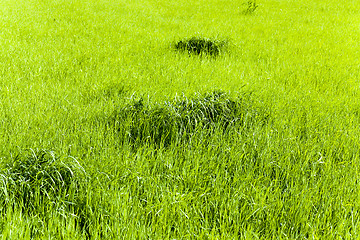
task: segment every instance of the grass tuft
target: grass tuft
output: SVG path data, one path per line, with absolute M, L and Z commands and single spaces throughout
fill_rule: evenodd
M 20 209 L 24 213 L 31 216 L 37 216 L 46 218 L 47 211 L 54 211 L 64 216 L 64 212 L 76 217 L 75 226 L 89 238 L 90 236 L 89 226 L 90 222 L 88 218 L 89 212 L 89 207 L 86 203 L 86 184 L 88 180 L 87 174 L 83 168 L 76 159 L 70 157 L 66 158 L 59 158 L 52 151 L 44 150 L 31 150 L 25 153 L 19 153 L 10 163 L 6 164 L 0 175 L 0 201 L 4 212 L 8 209 Z
M 243 14 L 248 15 L 254 13 L 257 8 L 258 8 L 258 3 L 257 5 L 256 0 L 248 0 L 250 1 L 246 1 L 248 2 L 243 4 L 247 7 L 245 8 L 247 9 L 243 10 Z
M 250 126 L 248 121 L 262 121 L 267 122 L 268 118 L 268 114 L 263 113 L 259 114 L 258 110 L 251 106 L 250 101 L 250 94 L 245 94 L 235 99 L 230 98 L 226 93 L 219 91 L 214 92 L 202 95 L 200 94 L 190 99 L 185 97 L 179 98 L 159 104 L 153 105 L 145 104 L 143 99 L 133 100 L 120 110 L 115 113 L 110 122 L 115 125 L 117 131 L 122 132 L 133 145 L 138 146 L 147 143 L 153 144 L 157 146 L 168 146 L 172 143 L 178 143 L 185 142 L 191 138 L 201 135 L 210 135 L 216 129 L 224 133 L 236 128 L 244 129 Z
M 226 45 L 226 41 L 211 40 L 211 39 L 197 37 L 193 37 L 189 39 L 185 39 L 180 41 L 175 44 L 175 49 L 182 52 L 188 52 L 189 54 L 202 55 L 218 56 L 223 50 Z
M 25 213 L 30 213 L 39 209 L 44 204 L 56 205 L 66 203 L 74 204 L 76 201 L 76 197 L 83 188 L 84 180 L 86 174 L 83 168 L 74 158 L 60 159 L 51 151 L 43 150 L 31 150 L 23 155 L 19 154 L 7 164 L 1 172 L 0 179 L 0 200 L 3 205 L 15 205 L 21 208 Z

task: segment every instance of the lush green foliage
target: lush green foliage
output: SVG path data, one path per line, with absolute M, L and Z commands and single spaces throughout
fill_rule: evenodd
M 23 1 L 5 0 L 0 2 L 0 233 L 2 239 L 308 239 L 357 239 L 360 231 L 360 204 L 359 185 L 360 167 L 359 91 L 360 55 L 357 45 L 360 40 L 358 1 L 295 0 L 239 1 L 212 0 L 204 1 L 115 0 L 77 1 L 63 0 Z

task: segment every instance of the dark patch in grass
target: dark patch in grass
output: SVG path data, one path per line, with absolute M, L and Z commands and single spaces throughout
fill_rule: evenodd
M 268 114 L 260 112 L 250 104 L 250 94 L 244 94 L 236 99 L 232 99 L 225 93 L 220 91 L 216 91 L 209 94 L 199 95 L 191 99 L 185 97 L 181 98 L 177 98 L 172 101 L 154 105 L 146 104 L 142 98 L 133 101 L 127 104 L 110 118 L 110 123 L 114 125 L 116 130 L 127 139 L 128 139 L 134 147 L 147 143 L 153 144 L 158 147 L 163 146 L 167 147 L 173 143 L 179 143 L 184 142 L 195 136 L 203 134 L 209 135 L 216 130 L 224 133 L 236 127 L 247 128 L 255 121 L 267 122 L 268 118 Z
M 83 170 L 74 159 L 74 162 L 65 162 L 59 159 L 50 151 L 40 150 L 42 151 L 30 151 L 25 155 L 18 155 L 13 159 L 11 163 L 7 164 L 2 176 L 3 183 L 6 183 L 6 193 L 2 192 L 4 199 L 10 198 L 9 194 L 13 195 L 17 201 L 21 201 L 24 208 L 31 209 L 35 207 L 34 202 L 39 201 L 41 202 L 46 200 L 46 199 L 52 202 L 57 201 L 59 197 L 59 193 L 65 193 L 69 191 L 71 187 L 77 188 L 79 184 L 77 173 Z
M 78 214 L 78 225 L 81 231 L 84 231 L 89 236 L 88 226 L 84 223 L 85 221 L 83 216 L 86 210 L 82 205 L 80 200 L 86 192 L 85 190 L 86 174 L 84 170 L 76 160 L 72 158 L 61 159 L 55 156 L 53 152 L 45 150 L 40 150 L 34 151 L 32 150 L 25 153 L 20 153 L 5 166 L 0 175 L 0 203 L 5 207 L 19 208 L 24 213 L 30 215 L 35 214 L 46 219 L 47 210 L 67 209 L 70 212 L 74 212 Z
M 243 14 L 248 15 L 254 13 L 255 11 L 258 7 L 258 5 L 255 0 L 250 0 L 246 3 L 243 4 L 246 5 L 246 9 L 243 12 Z
M 180 41 L 175 44 L 175 49 L 182 52 L 188 52 L 189 54 L 202 55 L 204 54 L 212 56 L 217 56 L 221 53 L 227 43 L 224 41 L 210 40 L 211 39 L 193 37 L 192 38 L 183 40 Z

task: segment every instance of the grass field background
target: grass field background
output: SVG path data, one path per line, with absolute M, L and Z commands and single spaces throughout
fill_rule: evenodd
M 206 1 L 156 0 L 24 1 L 2 0 L 0 4 L 0 202 L 0 231 L 2 239 L 357 239 L 359 235 L 359 192 L 360 54 L 360 14 L 357 1 L 297 1 L 278 0 L 256 1 L 257 7 L 254 12 L 245 14 L 249 1 L 210 0 Z M 178 52 L 174 47 L 177 42 L 194 37 L 226 42 L 226 48 L 216 57 Z

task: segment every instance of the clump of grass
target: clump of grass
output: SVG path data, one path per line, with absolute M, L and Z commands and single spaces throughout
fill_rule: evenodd
M 219 91 L 215 91 L 209 94 L 200 95 L 192 99 L 176 99 L 172 102 L 167 103 L 167 106 L 175 113 L 177 117 L 179 129 L 181 129 L 185 132 L 193 132 L 199 125 L 203 129 L 208 129 L 216 126 L 216 124 L 220 123 L 219 127 L 224 130 L 228 129 L 229 125 L 233 124 L 242 118 L 244 114 L 244 106 L 239 99 L 235 100 L 231 99 L 226 93 Z
M 254 117 L 257 110 L 249 104 L 249 94 L 245 94 L 237 99 L 231 99 L 226 93 L 219 91 L 215 91 L 204 95 L 199 94 L 195 97 L 190 99 L 185 97 L 179 98 L 160 104 L 153 105 L 145 104 L 142 98 L 133 101 L 115 113 L 111 120 L 115 125 L 117 130 L 126 136 L 132 144 L 137 145 L 147 143 L 154 144 L 157 146 L 168 146 L 172 144 L 186 141 L 200 134 L 210 135 L 215 129 L 220 132 L 226 132 L 237 127 L 244 128 L 248 127 L 249 116 Z M 260 120 L 267 121 L 267 115 L 265 113 Z
M 34 151 L 32 150 L 23 154 L 19 154 L 7 164 L 1 172 L 0 179 L 0 201 L 6 205 L 17 205 L 24 211 L 28 213 L 37 209 L 43 204 L 52 204 L 63 203 L 66 201 L 70 201 L 74 202 L 76 197 L 83 187 L 85 172 L 81 165 L 73 158 L 63 159 L 57 158 L 53 152 L 45 150 L 40 150 Z
M 254 13 L 257 8 L 258 8 L 258 3 L 257 5 L 256 0 L 248 0 L 250 1 L 246 1 L 248 2 L 243 4 L 247 7 L 245 8 L 247 9 L 243 10 L 243 14 L 250 14 Z
M 207 55 L 213 56 L 217 56 L 221 53 L 224 48 L 226 44 L 226 41 L 211 40 L 211 39 L 196 37 L 191 37 L 193 38 L 181 40 L 175 44 L 175 49 L 182 52 L 188 52 L 189 54 L 202 55 L 206 54 Z
M 87 237 L 89 236 L 88 223 L 86 218 L 87 212 L 87 206 L 84 204 L 86 196 L 86 183 L 88 179 L 86 172 L 76 159 L 71 157 L 65 158 L 59 158 L 52 151 L 44 150 L 31 150 L 24 153 L 20 153 L 13 158 L 1 171 L 0 178 L 0 202 L 5 212 L 8 207 L 19 209 L 24 213 L 30 215 L 34 214 L 45 217 L 48 211 L 57 211 L 62 214 L 65 212 L 73 213 L 77 216 L 76 225 L 81 231 L 85 231 Z

